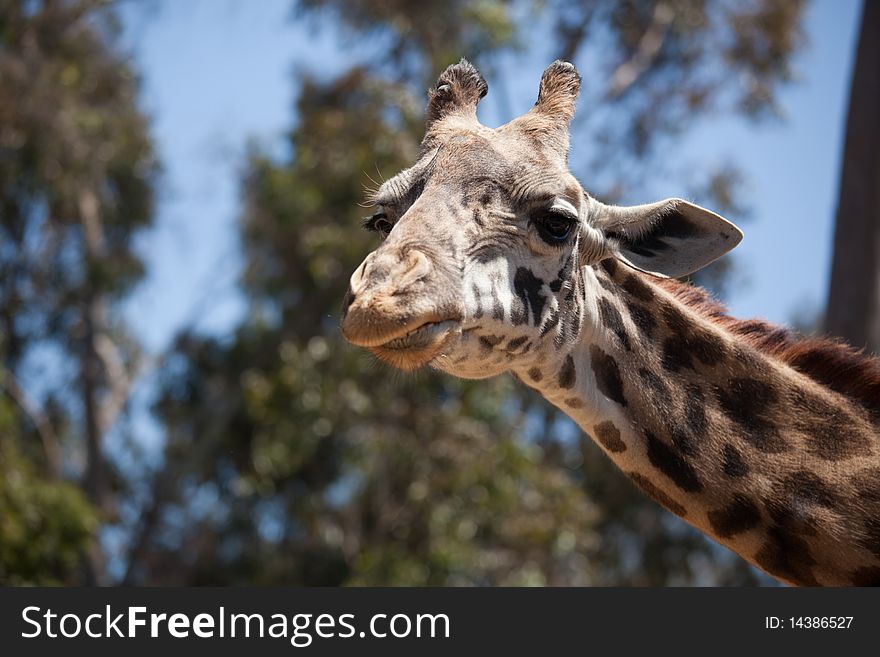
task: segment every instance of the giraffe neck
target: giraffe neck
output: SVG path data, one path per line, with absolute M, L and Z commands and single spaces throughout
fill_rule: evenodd
M 643 491 L 677 515 L 780 580 L 799 585 L 880 584 L 880 438 L 864 409 L 760 351 L 698 314 L 649 279 L 609 260 L 605 265 L 582 270 L 583 299 L 596 300 L 583 308 L 580 341 L 516 374 L 574 419 Z

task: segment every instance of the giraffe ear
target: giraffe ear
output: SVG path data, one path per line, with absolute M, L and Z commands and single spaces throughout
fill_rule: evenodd
M 615 247 L 611 250 L 618 258 L 636 269 L 656 276 L 677 278 L 690 274 L 709 264 L 731 250 L 742 240 L 743 234 L 739 228 L 714 212 L 680 199 L 669 199 L 651 204 L 627 207 L 606 205 L 590 199 L 595 205 L 591 211 L 591 221 Z
M 556 60 L 544 72 L 540 82 L 538 98 L 533 108 L 527 113 L 513 122 L 526 132 L 538 135 L 542 143 L 556 151 L 563 159 L 567 159 L 569 146 L 569 125 L 574 115 L 576 103 L 580 89 L 581 79 L 575 67 L 570 63 Z
M 427 110 L 426 130 L 430 131 L 433 123 L 449 115 L 457 113 L 476 121 L 476 108 L 481 98 L 485 96 L 488 90 L 488 86 L 485 80 L 476 68 L 465 59 L 461 59 L 457 64 L 451 65 L 441 74 L 434 88 L 429 91 L 429 100 Z

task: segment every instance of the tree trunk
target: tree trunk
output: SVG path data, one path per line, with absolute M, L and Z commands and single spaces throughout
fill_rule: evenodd
M 860 34 L 851 86 L 834 241 L 832 269 L 825 323 L 827 332 L 841 337 L 857 347 L 863 347 L 880 354 L 880 117 L 880 2 L 866 0 L 864 4 Z

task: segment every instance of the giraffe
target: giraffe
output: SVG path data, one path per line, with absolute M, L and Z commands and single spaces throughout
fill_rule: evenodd
M 572 64 L 556 61 L 542 75 L 536 104 L 525 114 L 494 130 L 477 122 L 476 107 L 489 88 L 480 73 L 464 59 L 444 71 L 429 94 L 425 134 L 416 163 L 382 184 L 373 200 L 378 211 L 363 222 L 381 235 L 381 243 L 353 273 L 343 306 L 341 329 L 346 339 L 403 371 L 429 366 L 458 377 L 485 378 L 508 372 L 569 415 L 643 492 L 704 533 L 779 580 L 792 585 L 880 585 L 880 363 L 837 341 L 805 338 L 760 320 L 736 320 L 703 290 L 677 281 L 735 248 L 743 233 L 719 215 L 679 198 L 631 207 L 606 205 L 588 194 L 568 169 L 569 131 L 581 78 Z

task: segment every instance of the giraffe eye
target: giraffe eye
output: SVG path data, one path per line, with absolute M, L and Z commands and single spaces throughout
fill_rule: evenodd
M 363 224 L 364 228 L 369 231 L 378 233 L 384 237 L 388 235 L 393 227 L 393 223 L 389 220 L 386 211 L 381 211 L 363 219 Z
M 537 229 L 540 236 L 546 243 L 557 245 L 563 243 L 570 235 L 575 222 L 575 219 L 565 213 L 552 209 L 540 211 L 532 216 L 532 220 Z

